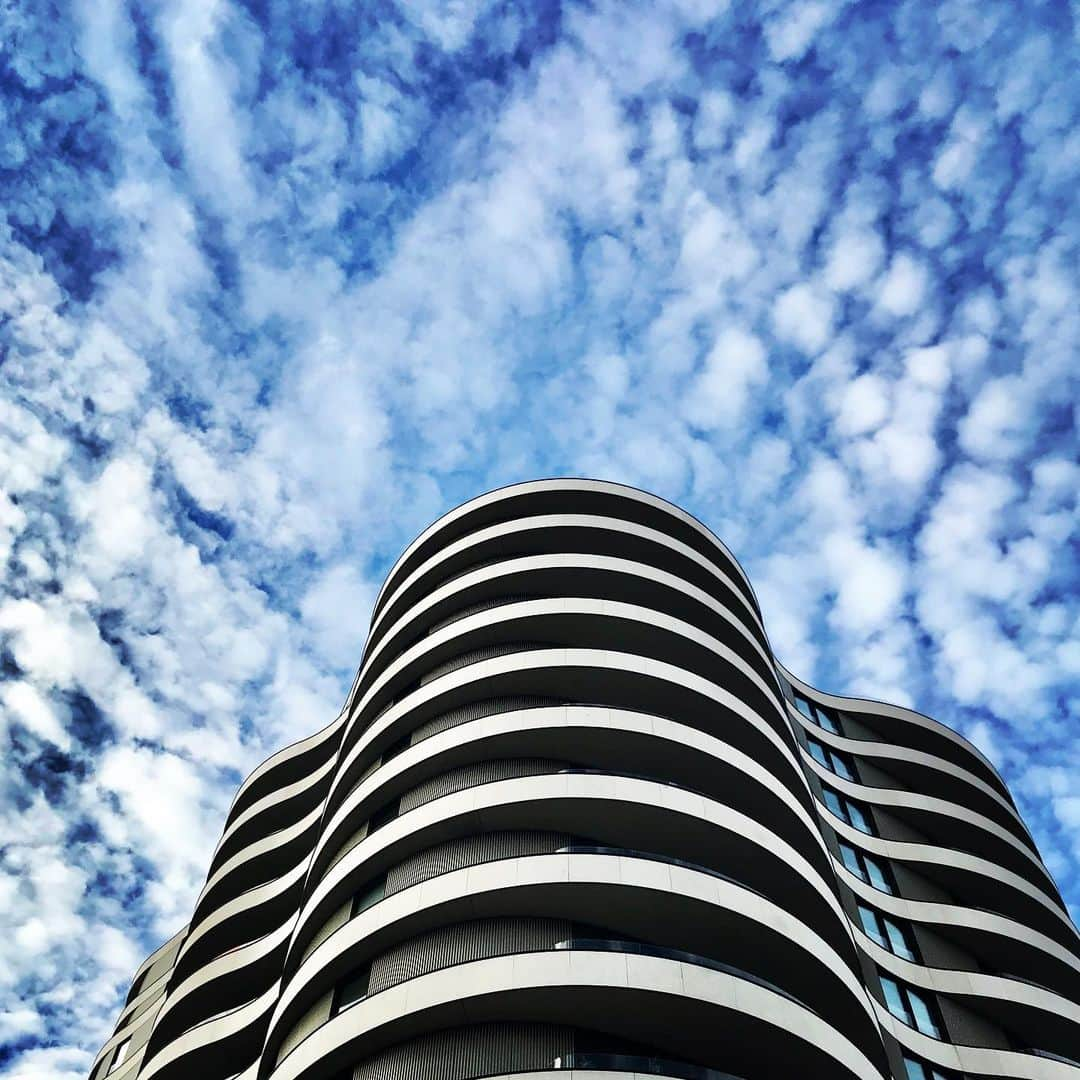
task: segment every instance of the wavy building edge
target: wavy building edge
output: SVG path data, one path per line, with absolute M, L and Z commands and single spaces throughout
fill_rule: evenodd
M 948 726 L 905 707 L 817 691 L 774 658 L 751 582 L 727 547 L 693 515 L 652 494 L 612 482 L 557 478 L 496 488 L 454 508 L 423 531 L 391 566 L 375 602 L 362 660 L 340 714 L 323 729 L 272 754 L 239 785 L 190 922 L 139 965 L 115 1029 L 92 1064 L 90 1080 L 200 1077 L 205 1080 L 478 1080 L 482 1077 L 646 1075 L 702 1080 L 811 1076 L 883 1080 L 1080 1079 L 1080 937 L 1001 776 L 978 749 Z

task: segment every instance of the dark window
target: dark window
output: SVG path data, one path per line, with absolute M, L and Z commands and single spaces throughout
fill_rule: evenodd
M 369 818 L 367 833 L 369 836 L 389 822 L 393 820 L 398 816 L 399 810 L 400 799 L 393 799 L 378 810 Z
M 834 815 L 860 831 L 869 835 L 874 835 L 874 830 L 871 824 L 869 813 L 859 804 L 828 788 L 822 787 L 823 800 L 827 807 Z
M 385 764 L 411 746 L 412 732 L 397 740 L 385 749 L 381 756 L 381 764 Z
M 903 1059 L 905 1070 L 905 1080 L 959 1080 L 957 1074 L 926 1063 L 906 1055 Z
M 370 962 L 350 973 L 335 989 L 332 1015 L 336 1015 L 349 1006 L 365 998 L 368 994 L 370 983 L 371 966 Z
M 849 781 L 857 781 L 854 765 L 849 756 L 826 747 L 816 739 L 808 736 L 807 745 L 811 756 L 831 772 Z
M 910 929 L 896 920 L 861 903 L 857 905 L 861 925 L 866 934 L 883 948 L 898 956 L 910 961 L 919 962 L 913 935 Z
M 117 1045 L 107 1073 L 111 1073 L 121 1066 L 127 1058 L 130 1051 L 131 1043 L 131 1037 L 129 1037 Z
M 387 875 L 385 873 L 370 881 L 354 895 L 350 918 L 355 917 L 372 905 L 383 899 L 385 893 L 386 879 Z
M 797 692 L 793 691 L 794 702 L 799 712 L 809 720 L 825 730 L 838 735 L 842 734 L 837 717 L 829 710 L 811 701 Z
M 942 1038 L 942 1027 L 935 1003 L 930 996 L 879 972 L 881 984 L 886 1006 L 893 1016 L 925 1035 L 938 1039 Z
M 894 896 L 896 891 L 889 872 L 885 864 L 841 841 L 839 845 L 842 861 L 848 870 L 873 887 Z

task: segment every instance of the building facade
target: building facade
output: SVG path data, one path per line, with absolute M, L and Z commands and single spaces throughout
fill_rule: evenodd
M 676 1080 L 819 1078 L 826 1080 L 1080 1080 L 1080 938 L 1004 783 L 978 750 L 942 724 L 901 707 L 819 693 L 775 662 L 750 583 L 727 549 L 694 518 L 658 498 L 610 483 L 555 480 L 518 485 L 482 496 L 447 514 L 416 539 L 391 570 L 377 600 L 361 667 L 342 714 L 329 727 L 267 759 L 239 788 L 189 925 L 141 965 L 114 1033 L 94 1063 L 91 1080 L 472 1080 L 483 1077 L 667 1077 Z

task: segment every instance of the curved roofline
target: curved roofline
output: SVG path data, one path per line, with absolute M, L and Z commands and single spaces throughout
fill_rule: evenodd
M 614 495 L 619 495 L 652 505 L 691 525 L 713 542 L 729 559 L 747 586 L 760 613 L 761 607 L 752 581 L 736 556 L 711 528 L 690 512 L 663 497 L 638 487 L 620 482 L 586 477 L 565 476 L 515 482 L 490 489 L 457 505 L 436 518 L 409 543 L 386 573 L 373 605 L 373 616 L 398 570 L 413 551 L 445 525 L 481 505 L 531 490 L 591 489 Z M 821 695 L 845 699 L 849 702 L 863 702 L 909 713 L 945 730 L 958 739 L 973 752 L 976 757 L 989 768 L 1007 790 L 1007 785 L 999 770 L 974 743 L 950 726 L 915 709 L 878 699 L 847 695 L 821 689 L 793 674 L 778 660 L 770 642 L 769 649 L 773 661 L 783 677 Z M 342 711 L 346 709 L 353 696 L 365 662 L 362 656 L 348 691 Z
M 937 728 L 941 729 L 958 740 L 982 763 L 991 770 L 1007 792 L 1011 792 L 1006 781 L 991 760 L 972 741 L 949 725 L 929 715 L 911 707 L 871 697 L 849 695 L 821 689 L 792 673 L 774 655 L 774 661 L 782 676 L 790 683 L 807 689 L 821 697 L 835 699 L 834 708 L 849 709 L 860 704 L 879 706 L 900 714 L 905 714 L 925 721 Z
M 449 509 L 424 528 L 404 549 L 386 573 L 372 607 L 372 619 L 376 614 L 392 580 L 414 551 L 442 528 L 480 506 L 534 491 L 583 490 L 623 497 L 652 506 L 689 525 L 714 544 L 730 561 L 751 594 L 755 606 L 760 614 L 760 604 L 752 582 L 736 556 L 709 526 L 688 511 L 667 499 L 641 488 L 620 482 L 587 477 L 559 476 L 516 482 L 489 489 Z M 343 712 L 352 699 L 364 664 L 362 656 L 346 697 Z
M 701 520 L 675 503 L 642 488 L 620 482 L 586 477 L 565 476 L 539 478 L 534 480 L 520 481 L 490 489 L 459 504 L 439 516 L 411 541 L 387 572 L 373 606 L 377 608 L 391 580 L 411 552 L 437 531 L 457 518 L 482 505 L 519 494 L 547 490 L 592 490 L 605 494 L 618 495 L 654 505 L 689 524 L 717 545 L 731 560 L 747 586 L 753 591 L 752 583 L 738 560 L 723 541 Z

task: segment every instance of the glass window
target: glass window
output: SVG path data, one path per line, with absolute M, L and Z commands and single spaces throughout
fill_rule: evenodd
M 861 879 L 881 891 L 894 895 L 895 890 L 885 866 L 870 856 L 856 850 L 841 840 L 839 847 L 841 858 L 846 868 Z
M 835 751 L 830 751 L 830 761 L 833 772 L 847 780 L 852 781 L 857 780 L 853 765 L 845 755 L 842 755 Z
M 371 965 L 369 963 L 351 973 L 338 987 L 335 997 L 334 1010 L 335 1014 L 366 997 L 369 989 Z
M 865 878 L 873 887 L 890 894 L 895 893 L 885 867 L 871 857 L 864 855 L 863 859 L 865 867 Z
M 903 1060 L 906 1072 L 906 1080 L 957 1080 L 956 1074 L 925 1063 L 905 1055 Z
M 117 1047 L 108 1071 L 110 1073 L 116 1070 L 127 1058 L 130 1050 L 131 1042 L 131 1038 L 129 1037 L 119 1044 Z
M 916 957 L 913 936 L 910 931 L 892 918 L 861 903 L 857 904 L 860 923 L 868 936 L 883 948 L 907 960 L 916 961 Z
M 796 691 L 793 691 L 793 700 L 798 711 L 806 718 L 818 726 L 835 734 L 841 734 L 839 723 L 830 711 L 818 704 L 812 702 Z
M 849 823 L 855 828 L 864 833 L 873 835 L 873 830 L 869 820 L 863 809 L 855 803 L 845 800 Z
M 385 894 L 386 874 L 384 873 L 369 883 L 354 896 L 351 913 L 351 917 L 355 917 L 363 911 L 383 898 Z
M 395 799 L 382 807 L 373 814 L 369 820 L 368 824 L 367 835 L 370 835 L 398 816 L 399 806 L 399 799 Z
M 909 930 L 887 916 L 881 916 L 888 942 L 888 947 L 894 954 L 910 961 L 916 961 L 916 955 L 914 945 L 913 936 Z
M 879 920 L 878 913 L 860 903 L 857 906 L 861 926 L 865 933 L 878 944 L 884 948 L 888 948 L 888 944 Z
M 854 849 L 845 843 L 841 842 L 839 846 L 843 863 L 851 872 L 865 879 L 865 875 L 860 862 L 858 854 Z
M 829 788 L 823 787 L 822 792 L 823 800 L 830 812 L 860 831 L 869 835 L 873 835 L 873 829 L 866 813 L 862 807 Z
M 838 735 L 842 734 L 838 721 L 833 715 L 819 706 L 816 710 L 819 725 L 826 730 L 834 734 Z
M 892 1015 L 923 1034 L 941 1039 L 941 1029 L 936 1017 L 936 1012 L 929 999 L 911 987 L 899 983 L 887 975 L 879 973 L 883 993 L 886 1005 Z
M 888 976 L 881 975 L 880 979 L 886 1006 L 891 1014 L 910 1026 L 913 1026 L 911 1013 L 904 995 L 898 983 Z
M 935 1015 L 933 1006 L 928 998 L 924 998 L 919 992 L 906 986 L 906 991 L 912 1013 L 915 1021 L 914 1025 L 921 1033 L 936 1038 L 941 1038 L 941 1030 Z
M 807 738 L 807 746 L 812 757 L 825 767 L 831 769 L 827 750 L 820 742 L 812 738 Z
M 808 736 L 807 747 L 812 757 L 822 765 L 838 776 L 851 781 L 857 781 L 853 763 L 847 755 L 827 748 L 816 739 Z

